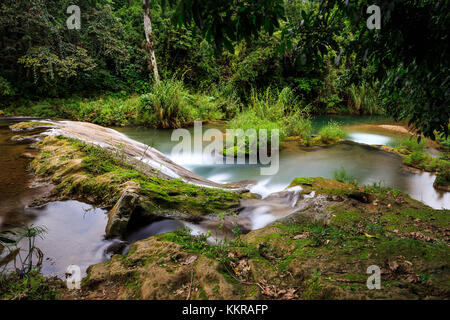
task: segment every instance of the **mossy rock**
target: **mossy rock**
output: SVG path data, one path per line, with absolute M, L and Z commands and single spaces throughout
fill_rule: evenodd
M 29 131 L 41 128 L 50 128 L 55 126 L 54 124 L 46 122 L 36 122 L 32 121 L 34 122 L 21 122 L 14 124 L 10 126 L 10 129 L 14 131 Z
M 180 218 L 190 220 L 209 214 L 232 214 L 238 209 L 240 199 L 251 196 L 245 194 L 241 194 L 223 189 L 203 187 L 186 183 L 179 179 L 167 179 L 159 177 L 157 172 L 143 171 L 134 164 L 136 160 L 123 158 L 99 147 L 81 143 L 80 141 L 59 136 L 47 136 L 35 144 L 40 148 L 40 154 L 31 162 L 31 167 L 36 174 L 47 179 L 56 186 L 49 200 L 80 199 L 108 208 L 119 207 L 117 202 L 131 183 L 137 186 L 139 191 L 135 193 L 134 205 L 130 212 L 120 215 L 128 218 L 124 222 L 122 218 L 114 219 L 126 224 L 133 214 L 134 220 L 146 223 L 162 217 Z M 108 229 L 115 229 L 114 235 L 124 234 L 126 228 L 121 223 L 122 227 Z M 111 217 L 117 216 L 112 213 Z M 135 213 L 140 215 L 134 217 Z

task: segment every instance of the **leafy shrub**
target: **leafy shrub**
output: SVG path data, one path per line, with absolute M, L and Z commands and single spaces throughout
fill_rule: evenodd
M 450 134 L 446 139 L 444 134 L 439 134 L 435 136 L 437 137 L 436 138 L 439 143 L 446 148 L 450 148 Z
M 14 91 L 10 83 L 4 78 L 0 76 L 0 96 L 10 96 L 14 94 Z
M 228 83 L 222 83 L 217 86 L 213 86 L 209 91 L 210 95 L 214 97 L 214 101 L 217 108 L 221 110 L 223 114 L 225 119 L 230 119 L 234 117 L 241 109 L 241 101 L 236 90 L 232 85 L 233 84 L 226 82 Z
M 408 154 L 417 151 L 417 152 L 421 152 L 425 149 L 426 143 L 423 139 L 420 142 L 413 138 L 408 138 L 399 142 L 396 148 L 397 151 L 403 154 Z
M 436 176 L 433 186 L 449 186 L 450 184 L 450 165 L 448 164 L 441 167 Z
M 145 120 L 146 119 L 152 119 L 157 127 L 166 128 L 178 128 L 192 121 L 192 112 L 189 103 L 189 94 L 181 81 L 169 79 L 154 84 L 151 88 L 150 92 L 141 96 L 141 105 L 140 110 Z
M 404 160 L 405 163 L 412 166 L 423 166 L 426 161 L 428 160 L 428 156 L 424 153 L 420 151 L 415 151 L 405 157 Z
M 319 140 L 323 143 L 333 143 L 338 141 L 341 139 L 345 138 L 346 134 L 345 132 L 338 123 L 331 121 L 330 121 L 327 126 L 324 127 L 320 130 L 319 135 Z
M 309 144 L 311 139 L 312 125 L 310 119 L 300 111 L 293 112 L 288 116 L 284 117 L 282 122 L 284 127 L 286 131 L 286 136 L 300 136 L 305 144 Z

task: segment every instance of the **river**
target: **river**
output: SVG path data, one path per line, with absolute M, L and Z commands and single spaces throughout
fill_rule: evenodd
M 406 135 L 377 128 L 373 124 L 391 124 L 392 122 L 382 117 L 363 117 L 341 116 L 339 117 L 320 117 L 313 119 L 313 129 L 316 133 L 331 119 L 342 124 L 348 135 L 348 139 L 359 143 L 341 143 L 326 147 L 301 148 L 294 143 L 285 143 L 280 152 L 280 169 L 277 174 L 270 176 L 260 176 L 260 165 L 226 165 L 208 164 L 201 154 L 193 152 L 187 157 L 181 157 L 172 154 L 172 148 L 177 142 L 171 140 L 172 130 L 166 130 L 137 127 L 114 128 L 133 139 L 148 144 L 159 150 L 177 163 L 208 179 L 217 182 L 228 182 L 244 180 L 256 180 L 257 184 L 252 188 L 252 192 L 265 196 L 284 189 L 295 177 L 312 177 L 317 176 L 333 178 L 334 170 L 342 167 L 362 185 L 377 183 L 404 191 L 414 198 L 434 208 L 450 208 L 450 194 L 433 189 L 434 175 L 429 173 L 414 173 L 404 168 L 401 157 L 372 148 L 368 144 L 384 144 L 393 146 Z M 68 265 L 73 264 L 79 265 L 84 275 L 88 266 L 108 259 L 112 253 L 106 253 L 108 247 L 116 245 L 118 240 L 104 240 L 107 211 L 78 201 L 53 202 L 38 208 L 29 207 L 33 198 L 48 191 L 48 186 L 37 183 L 27 171 L 30 158 L 22 154 L 32 154 L 36 151 L 27 144 L 10 140 L 14 133 L 8 129 L 9 124 L 24 119 L 0 119 L 0 179 L 0 229 L 6 229 L 22 224 L 47 227 L 47 232 L 42 239 L 37 239 L 37 245 L 45 254 L 42 271 L 46 275 L 56 275 L 62 277 Z M 181 222 L 165 219 L 143 227 L 128 236 L 126 240 L 130 243 L 160 233 L 170 231 L 183 226 Z M 223 129 L 223 125 L 208 125 L 204 128 L 216 128 Z

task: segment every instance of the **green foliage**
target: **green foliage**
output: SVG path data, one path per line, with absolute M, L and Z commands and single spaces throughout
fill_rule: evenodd
M 331 121 L 330 121 L 327 126 L 324 127 L 320 129 L 319 136 L 316 138 L 323 143 L 327 144 L 336 142 L 346 137 L 346 133 L 345 132 L 338 123 Z
M 450 149 L 450 136 L 445 137 L 445 135 L 443 134 L 436 134 L 436 138 L 439 143 L 446 148 Z
M 53 300 L 58 298 L 61 287 L 61 284 L 56 281 L 52 281 L 45 278 L 36 270 L 33 270 L 28 273 L 23 275 L 16 274 L 0 275 L 0 299 L 29 300 Z
M 340 169 L 340 170 L 335 169 L 334 172 L 334 179 L 341 182 L 350 184 L 357 185 L 357 180 L 352 176 L 348 175 L 344 167 L 342 165 Z
M 426 140 L 417 141 L 417 139 L 409 138 L 401 140 L 398 144 L 397 143 L 396 149 L 399 153 L 406 154 L 408 154 L 414 152 L 423 152 L 425 148 L 426 144 Z
M 441 187 L 444 186 L 448 188 L 450 185 L 450 162 L 448 162 L 440 168 L 436 176 L 433 186 L 437 187 Z
M 413 127 L 433 140 L 437 135 L 446 141 L 448 130 L 450 88 L 445 84 L 450 64 L 446 38 L 450 20 L 444 13 L 449 9 L 448 1 L 381 0 L 383 32 L 368 29 L 364 18 L 370 1 L 349 2 L 344 0 L 319 1 L 283 0 L 243 1 L 157 0 L 151 2 L 152 23 L 156 56 L 162 79 L 181 78 L 193 94 L 189 99 L 192 113 L 177 93 L 178 101 L 164 102 L 157 94 L 152 97 L 156 105 L 163 102 L 162 113 L 146 112 L 144 121 L 125 107 L 106 106 L 107 111 L 96 110 L 92 117 L 83 112 L 83 117 L 101 123 L 122 125 L 135 122 L 165 127 L 178 127 L 196 119 L 230 119 L 247 104 L 254 105 L 258 118 L 274 121 L 271 115 L 260 114 L 267 111 L 267 99 L 272 99 L 268 105 L 273 105 L 277 94 L 270 98 L 264 92 L 255 99 L 255 91 L 260 93 L 270 87 L 272 92 L 290 86 L 298 106 L 289 112 L 303 111 L 305 105 L 311 114 L 344 113 L 378 114 L 385 111 L 396 119 L 408 119 Z M 79 0 L 83 17 L 81 30 L 67 30 L 65 10 L 71 2 L 33 0 L 25 2 L 5 0 L 0 7 L 0 32 L 5 35 L 0 52 L 0 92 L 2 103 L 9 105 L 19 98 L 58 97 L 80 94 L 123 92 L 144 94 L 154 90 L 155 85 L 149 81 L 149 55 L 143 47 L 142 1 Z M 39 108 L 43 116 L 67 116 L 73 113 L 50 105 Z M 290 118 L 288 136 L 300 128 L 304 131 L 304 122 L 293 126 Z M 143 109 L 154 108 L 147 103 Z M 113 115 L 117 108 L 119 116 Z
M 6 248 L 6 255 L 0 258 L 0 267 L 3 267 L 3 270 L 0 270 L 0 275 L 5 275 L 8 267 L 13 264 L 15 270 L 21 274 L 27 274 L 35 270 L 39 271 L 43 261 L 43 253 L 39 248 L 35 246 L 35 241 L 37 237 L 42 238 L 47 231 L 45 227 L 36 226 L 30 225 L 32 226 L 24 226 L 15 230 L 9 230 L 0 232 L 0 257 Z M 21 252 L 25 252 L 24 256 Z
M 354 84 L 352 84 L 349 88 L 350 95 L 352 100 L 352 104 L 355 111 L 361 114 L 370 114 L 368 115 L 382 114 L 383 112 L 381 99 L 379 99 L 377 89 L 375 86 L 371 85 L 364 81 L 359 87 Z
M 406 156 L 404 160 L 405 163 L 412 166 L 416 166 L 420 165 L 425 161 L 428 159 L 427 155 L 424 153 L 420 151 L 413 151 L 413 152 Z
M 272 130 L 279 130 L 279 138 L 281 143 L 287 136 L 299 136 L 305 144 L 309 144 L 311 139 L 311 132 L 312 128 L 307 109 L 300 109 L 298 106 L 298 101 L 293 91 L 288 86 L 280 91 L 269 88 L 262 93 L 258 93 L 254 88 L 252 91 L 248 108 L 229 121 L 227 127 L 233 129 L 240 129 L 244 130 L 253 129 L 257 132 L 263 129 L 268 130 L 268 141 L 270 145 L 272 134 Z M 244 149 L 244 146 L 234 146 L 232 150 L 226 150 L 226 154 L 235 154 L 237 150 Z M 248 139 L 245 142 L 245 153 L 247 154 L 249 149 L 248 144 Z
M 357 59 L 365 66 L 374 66 L 376 70 L 375 77 L 382 80 L 381 92 L 384 98 L 384 107 L 388 115 L 392 116 L 397 120 L 408 119 L 410 124 L 421 134 L 435 140 L 435 130 L 448 136 L 448 121 L 450 117 L 450 88 L 447 84 L 446 80 L 450 70 L 449 42 L 441 39 L 447 39 L 450 26 L 450 18 L 447 13 L 450 9 L 449 1 L 382 0 L 377 2 L 382 11 L 381 31 L 368 29 L 364 17 L 367 6 L 372 4 L 371 0 L 351 3 L 342 0 L 326 1 L 329 13 L 337 8 L 345 13 L 351 23 L 352 30 L 355 36 L 350 46 L 357 55 Z
M 7 0 L 2 2 L 0 9 L 1 17 L 0 32 L 5 35 L 4 44 L 0 50 L 2 58 L 0 62 L 0 76 L 7 80 L 15 89 L 15 93 L 45 96 L 59 96 L 87 90 L 120 90 L 126 88 L 124 79 L 120 71 L 123 66 L 132 59 L 126 44 L 123 30 L 119 20 L 114 17 L 114 11 L 109 0 L 99 0 L 94 4 L 89 0 L 82 0 L 77 3 L 81 8 L 82 16 L 82 26 L 80 30 L 68 30 L 65 22 L 68 17 L 65 10 L 71 3 L 67 1 L 51 1 L 33 0 L 25 3 Z
M 284 117 L 282 122 L 284 127 L 286 131 L 287 136 L 299 136 L 302 140 L 305 145 L 309 145 L 311 141 L 312 125 L 308 115 L 301 111 L 296 111 L 291 113 L 289 117 Z
M 216 97 L 200 93 L 198 93 L 191 96 L 190 100 L 192 105 L 192 118 L 195 120 L 216 120 L 224 118 L 224 115 L 219 105 L 220 103 Z
M 14 90 L 12 88 L 10 83 L 4 78 L 0 76 L 0 96 L 10 96 L 14 94 Z
M 442 152 L 440 158 L 436 158 L 431 156 L 425 152 L 426 140 L 417 141 L 416 139 L 411 138 L 402 140 L 396 147 L 395 150 L 400 153 L 404 155 L 404 164 L 426 171 L 433 172 L 437 172 L 437 177 L 435 181 L 435 185 L 446 185 L 448 177 L 448 169 L 450 165 L 450 161 L 448 158 L 448 152 Z
M 140 110 L 144 118 L 149 119 L 154 119 L 155 124 L 159 127 L 166 128 L 178 128 L 192 121 L 192 114 L 188 98 L 188 92 L 181 81 L 170 79 L 168 80 L 164 80 L 154 84 L 151 88 L 150 92 L 141 96 L 141 105 Z
M 257 36 L 260 29 L 264 28 L 265 31 L 272 34 L 279 25 L 279 18 L 283 17 L 284 9 L 282 0 L 269 0 L 242 2 L 239 1 L 233 2 L 226 0 L 208 1 L 194 0 L 168 0 L 168 2 L 176 7 L 176 11 L 174 17 L 174 21 L 179 25 L 190 25 L 192 22 L 196 24 L 202 32 L 203 37 L 214 44 L 217 49 L 221 50 L 223 46 L 230 51 L 233 51 L 233 47 L 232 42 L 237 40 L 248 39 L 252 36 Z

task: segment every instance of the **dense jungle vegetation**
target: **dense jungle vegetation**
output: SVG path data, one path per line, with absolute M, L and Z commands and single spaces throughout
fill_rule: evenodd
M 67 0 L 42 0 L 20 1 L 4 0 L 0 6 L 1 57 L 0 62 L 0 108 L 3 114 L 69 118 L 107 125 L 137 124 L 160 127 L 180 127 L 198 120 L 233 119 L 231 126 L 242 123 L 270 128 L 283 126 L 288 134 L 308 127 L 303 120 L 307 115 L 332 113 L 377 114 L 386 113 L 398 120 L 409 119 L 414 129 L 428 137 L 435 138 L 435 133 L 447 135 L 450 109 L 448 35 L 450 25 L 448 1 L 379 1 L 381 12 L 381 29 L 370 30 L 367 25 L 369 3 L 365 1 L 339 1 L 269 0 L 260 1 L 136 0 L 81 0 L 76 3 L 81 8 L 81 29 L 69 30 L 66 25 L 67 9 L 72 3 Z M 147 43 L 144 31 L 143 5 L 147 5 L 152 27 Z M 159 76 L 155 79 L 150 55 L 154 49 Z M 279 124 L 280 112 L 287 118 Z M 278 114 L 269 111 L 275 104 Z

